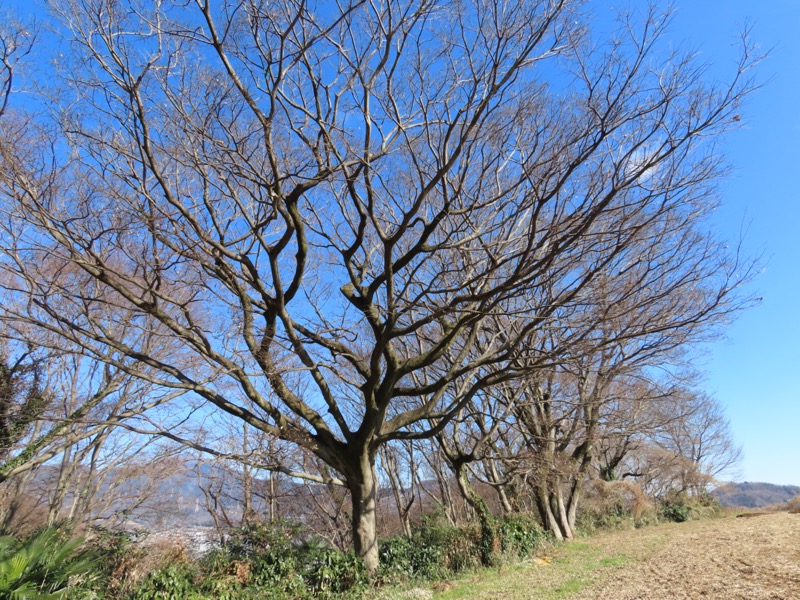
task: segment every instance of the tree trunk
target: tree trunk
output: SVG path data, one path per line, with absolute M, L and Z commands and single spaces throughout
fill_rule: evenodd
M 497 494 L 504 514 L 509 514 L 514 512 L 506 491 L 506 484 L 501 482 L 501 478 L 496 467 L 495 461 L 490 460 L 488 463 L 487 474 L 489 478 L 489 481 L 493 486 Z
M 557 524 L 555 515 L 552 509 L 547 486 L 540 484 L 535 487 L 535 496 L 536 502 L 540 515 L 545 530 L 552 533 L 557 541 L 561 541 L 564 539 L 560 528 Z
M 411 539 L 412 533 L 410 519 L 410 510 L 415 498 L 413 494 L 413 485 L 410 501 L 406 499 L 406 495 L 403 490 L 396 459 L 389 447 L 383 446 L 381 454 L 383 465 L 391 486 L 399 519 L 405 536 Z
M 269 473 L 269 522 L 274 523 L 276 519 L 276 504 L 275 489 L 274 474 L 271 470 Z
M 555 489 L 553 492 L 555 495 L 558 511 L 558 523 L 561 528 L 563 534 L 566 539 L 574 539 L 574 533 L 570 525 L 564 500 L 561 482 L 558 481 Z
M 545 530 L 553 534 L 556 540 L 561 541 L 565 539 L 571 539 L 575 537 L 574 525 L 576 512 L 574 506 L 565 504 L 560 482 L 552 486 L 548 484 L 539 484 L 535 489 L 536 501 Z
M 377 530 L 377 479 L 375 474 L 374 461 L 367 451 L 359 458 L 357 467 L 351 473 L 347 480 L 352 500 L 352 531 L 355 552 L 363 561 L 367 574 L 374 575 L 377 571 L 379 564 Z
M 497 528 L 494 517 L 483 499 L 474 489 L 468 479 L 465 464 L 457 462 L 454 466 L 458 484 L 464 498 L 477 515 L 481 530 L 481 558 L 483 566 L 492 566 L 496 564 L 500 543 L 497 533 Z

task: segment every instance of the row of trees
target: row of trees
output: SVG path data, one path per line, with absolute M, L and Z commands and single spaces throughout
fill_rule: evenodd
M 50 397 L 7 410 L 8 435 L 25 444 L 20 453 L 9 440 L 1 472 L 7 478 L 86 439 L 89 449 L 111 427 L 156 435 L 256 467 L 347 490 L 353 546 L 371 572 L 377 568 L 378 462 L 406 513 L 414 483 L 420 452 L 449 466 L 474 511 L 488 524 L 486 506 L 471 484 L 478 477 L 494 488 L 508 510 L 530 493 L 546 527 L 564 538 L 573 535 L 578 502 L 586 477 L 634 476 L 664 486 L 665 470 L 654 471 L 658 452 L 688 460 L 684 467 L 709 473 L 705 441 L 688 450 L 697 431 L 720 423 L 712 401 L 676 383 L 688 351 L 747 303 L 737 291 L 752 271 L 706 228 L 715 203 L 714 182 L 723 169 L 715 142 L 738 120 L 741 99 L 755 87 L 747 74 L 756 61 L 747 45 L 728 83 L 709 83 L 695 56 L 666 44 L 669 16 L 656 8 L 622 17 L 608 40 L 593 38 L 590 15 L 572 0 L 457 1 L 351 0 L 336 3 L 229 1 L 181 4 L 95 0 L 48 1 L 55 55 L 22 26 L 3 30 L 0 195 L 2 322 L 7 366 L 25 363 L 11 347 L 38 349 L 37 359 L 74 361 L 75 400 L 64 383 L 48 387 Z M 233 418 L 251 429 L 249 442 L 236 452 L 220 442 L 219 424 Z M 38 54 L 20 74 L 17 59 L 32 49 Z

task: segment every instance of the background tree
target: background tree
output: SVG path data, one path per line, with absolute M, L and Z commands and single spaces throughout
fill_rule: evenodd
M 353 545 L 372 573 L 377 567 L 375 462 L 379 447 L 394 440 L 433 437 L 485 390 L 552 363 L 595 329 L 582 307 L 592 304 L 600 283 L 611 289 L 630 280 L 619 261 L 631 259 L 643 229 L 662 228 L 677 239 L 702 235 L 697 227 L 720 167 L 712 141 L 738 119 L 738 104 L 752 86 L 744 75 L 754 62 L 747 51 L 728 85 L 704 84 L 702 69 L 690 55 L 659 48 L 668 20 L 656 10 L 624 23 L 608 43 L 592 40 L 576 4 L 565 0 L 451 3 L 394 1 L 329 4 L 200 1 L 180 7 L 146 3 L 70 0 L 51 2 L 69 44 L 48 116 L 3 117 L 0 139 L 3 238 L 2 279 L 8 294 L 23 299 L 2 318 L 43 328 L 81 346 L 83 352 L 159 387 L 190 393 L 273 437 L 295 444 L 336 472 L 325 480 L 346 486 L 351 500 Z M 716 270 L 697 286 L 717 298 L 706 316 L 725 313 L 743 275 L 721 255 Z M 110 306 L 124 311 L 125 335 L 98 317 Z M 645 272 L 670 271 L 674 254 L 649 257 Z M 527 347 L 531 334 L 546 331 L 551 345 Z M 55 264 L 75 280 L 53 277 Z
M 669 402 L 661 402 L 656 405 L 656 417 L 661 426 L 654 429 L 644 439 L 642 447 L 628 457 L 627 470 L 638 475 L 644 488 L 654 495 L 664 496 L 669 493 L 687 493 L 695 495 L 708 492 L 722 474 L 733 479 L 743 456 L 741 448 L 734 442 L 728 421 L 720 404 L 715 398 L 692 389 L 683 387 L 676 390 Z
M 19 65 L 30 53 L 36 41 L 36 35 L 32 28 L 21 21 L 15 19 L 13 15 L 7 15 L 0 27 L 0 117 L 6 112 L 11 94 L 15 87 L 15 80 L 18 76 Z

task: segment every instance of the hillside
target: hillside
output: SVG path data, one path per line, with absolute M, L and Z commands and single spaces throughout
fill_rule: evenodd
M 779 485 L 757 482 L 743 482 L 741 483 L 728 483 L 715 490 L 713 494 L 723 506 L 732 507 L 760 508 L 784 503 L 800 493 L 800 487 L 791 485 Z

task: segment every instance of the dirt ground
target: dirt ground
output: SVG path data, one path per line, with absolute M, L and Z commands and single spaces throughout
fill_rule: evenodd
M 716 598 L 721 599 L 800 599 L 800 515 L 783 512 L 736 518 L 699 521 L 641 530 L 609 534 L 592 539 L 590 544 L 607 556 L 622 555 L 629 558 L 623 566 L 602 573 L 578 594 L 568 597 L 584 599 L 637 600 Z

